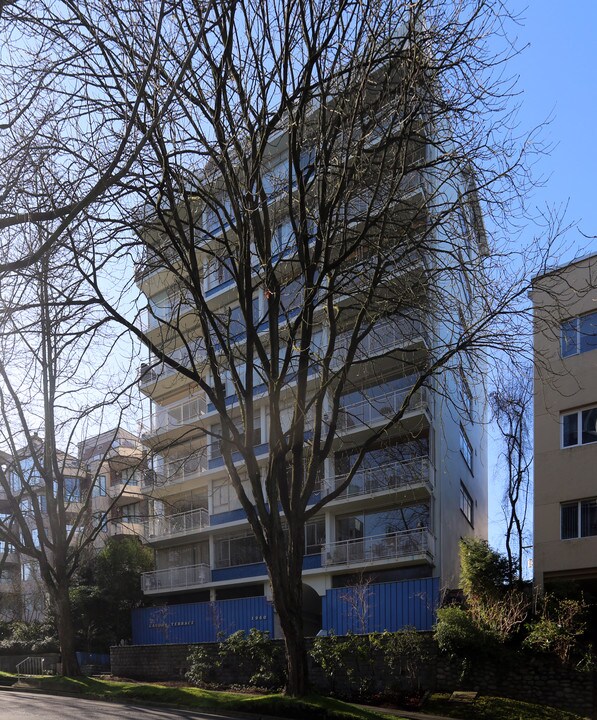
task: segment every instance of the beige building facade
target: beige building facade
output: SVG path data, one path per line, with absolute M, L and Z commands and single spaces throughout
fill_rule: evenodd
M 535 278 L 532 296 L 534 311 L 535 397 L 534 406 L 534 581 L 539 587 L 559 582 L 576 582 L 587 590 L 597 586 L 597 253 L 580 259 Z

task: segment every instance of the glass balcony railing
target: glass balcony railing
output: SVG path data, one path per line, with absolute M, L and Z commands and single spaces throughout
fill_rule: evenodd
M 425 338 L 426 334 L 420 315 L 413 310 L 412 314 L 402 315 L 398 317 L 389 317 L 375 323 L 369 333 L 359 344 L 354 357 L 355 362 L 369 359 L 376 356 L 382 355 L 396 348 L 405 347 L 420 338 Z M 340 367 L 345 363 L 352 332 L 339 334 L 334 355 L 334 367 Z
M 322 552 L 322 564 L 327 567 L 332 566 L 357 564 L 388 560 L 432 559 L 433 553 L 433 537 L 428 528 L 413 529 L 380 535 L 335 542 L 326 545 Z
M 151 418 L 151 434 L 161 433 L 184 426 L 190 423 L 198 421 L 207 411 L 207 401 L 205 395 L 202 393 L 191 398 L 166 406 L 158 408 Z
M 184 535 L 202 530 L 210 525 L 209 514 L 207 508 L 198 508 L 193 510 L 162 517 L 158 517 L 154 518 L 149 521 L 149 533 L 151 538 L 160 539 Z
M 346 405 L 342 404 L 339 410 L 337 427 L 341 432 L 361 427 L 366 427 L 390 420 L 400 411 L 407 397 L 412 390 L 412 386 L 395 390 L 385 393 L 373 394 L 374 388 L 362 390 L 362 399 L 356 401 Z M 420 388 L 412 394 L 405 412 L 407 413 L 423 409 L 427 404 L 428 394 L 426 388 Z
M 208 564 L 198 564 L 189 566 L 175 567 L 143 573 L 141 579 L 141 584 L 143 592 L 147 593 L 178 589 L 192 588 L 210 582 L 211 578 L 211 570 Z
M 350 483 L 340 494 L 337 499 L 347 498 L 387 491 L 395 491 L 412 488 L 417 485 L 424 484 L 431 487 L 432 483 L 432 476 L 430 470 L 429 458 L 425 456 L 388 463 L 377 467 L 360 469 L 355 474 Z M 347 478 L 348 474 L 339 474 L 332 478 L 326 479 L 324 485 L 325 491 L 329 493 L 339 487 Z

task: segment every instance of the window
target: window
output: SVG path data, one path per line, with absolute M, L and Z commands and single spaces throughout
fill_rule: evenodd
M 325 544 L 325 522 L 324 518 L 318 518 L 305 524 L 305 555 L 311 555 L 320 553 L 323 545 Z
M 597 349 L 597 312 L 592 313 L 569 319 L 561 324 L 561 331 L 560 335 L 561 345 L 561 356 L 565 358 L 573 355 L 582 353 Z
M 120 512 L 119 521 L 124 522 L 135 523 L 140 521 L 141 511 L 141 502 L 136 502 L 128 505 L 124 506 Z
M 107 495 L 107 488 L 106 475 L 98 475 L 94 484 L 92 492 L 92 497 L 99 497 Z
M 64 480 L 64 500 L 67 502 L 81 502 L 81 489 L 80 482 L 79 478 L 65 477 Z
M 460 451 L 470 471 L 472 472 L 473 466 L 473 449 L 471 444 L 463 427 L 460 425 Z
M 566 414 L 561 416 L 562 434 L 562 447 L 564 448 L 597 442 L 597 407 L 595 407 Z
M 597 536 L 597 499 L 591 499 L 561 504 L 561 539 L 572 539 L 582 537 Z
M 470 524 L 473 525 L 473 501 L 471 496 L 464 485 L 461 481 L 460 488 L 460 509 Z
M 463 407 L 469 418 L 473 418 L 473 395 L 463 369 L 464 368 L 460 368 L 460 388 Z

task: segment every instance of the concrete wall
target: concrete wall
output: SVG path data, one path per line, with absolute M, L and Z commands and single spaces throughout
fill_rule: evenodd
M 528 702 L 546 704 L 585 716 L 594 717 L 594 694 L 597 687 L 595 674 L 578 672 L 549 656 L 539 656 L 504 650 L 499 658 L 475 660 L 462 678 L 462 663 L 440 655 L 431 635 L 426 633 L 425 638 L 429 659 L 420 667 L 414 683 L 406 674 L 397 676 L 390 673 L 381 653 L 376 657 L 368 675 L 374 678 L 372 690 L 380 692 L 391 690 L 410 691 L 417 682 L 422 689 L 435 691 L 474 690 L 483 694 L 508 697 Z M 183 680 L 188 668 L 187 657 L 194 646 L 190 645 L 111 647 L 112 672 L 114 676 L 143 680 Z M 333 689 L 321 669 L 311 661 L 310 680 L 313 687 L 325 693 L 347 694 L 346 680 L 336 678 Z M 224 685 L 241 685 L 247 683 L 246 670 L 238 666 L 223 666 L 218 681 Z M 217 644 L 204 644 L 216 657 Z

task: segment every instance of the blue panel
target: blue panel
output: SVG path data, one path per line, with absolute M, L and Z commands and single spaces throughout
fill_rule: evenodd
M 308 569 L 319 568 L 322 566 L 321 559 L 321 553 L 305 556 L 304 555 L 303 562 L 303 568 L 304 570 Z
M 267 575 L 267 570 L 264 563 L 254 563 L 254 564 L 235 566 L 226 568 L 213 569 L 211 575 L 212 582 L 216 582 L 242 578 L 246 578 Z
M 213 295 L 221 290 L 234 284 L 234 279 L 229 279 L 208 290 L 204 292 L 205 297 L 209 297 Z
M 210 515 L 210 525 L 212 526 L 246 519 L 246 514 L 243 508 L 239 508 L 234 510 Z
M 323 603 L 323 628 L 336 634 L 341 635 L 351 632 L 371 632 L 394 631 L 410 626 L 420 630 L 431 630 L 435 622 L 435 614 L 439 600 L 439 578 L 427 578 L 423 579 L 376 584 L 372 584 L 365 588 L 339 588 L 327 591 Z M 363 615 L 365 619 L 365 626 L 363 629 Z
M 272 605 L 262 596 L 205 603 L 196 603 L 166 606 L 137 609 L 132 612 L 133 643 L 138 645 L 151 644 L 169 644 L 205 642 L 215 642 L 221 633 L 227 636 L 238 630 L 248 631 L 253 628 L 268 632 L 273 638 L 274 626 Z

